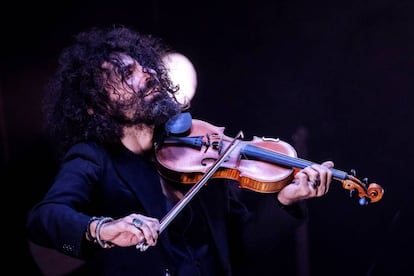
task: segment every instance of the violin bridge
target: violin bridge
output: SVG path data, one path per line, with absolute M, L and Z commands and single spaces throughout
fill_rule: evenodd
M 265 141 L 269 141 L 278 142 L 281 140 L 278 138 L 264 137 L 263 135 L 262 140 Z

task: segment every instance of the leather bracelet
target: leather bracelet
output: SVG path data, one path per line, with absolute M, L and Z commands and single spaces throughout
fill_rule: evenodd
M 103 248 L 110 248 L 114 246 L 114 245 L 109 242 L 101 240 L 100 235 L 101 228 L 103 224 L 114 220 L 113 218 L 109 217 L 101 217 L 103 218 L 99 218 L 95 230 L 95 234 L 97 243 Z

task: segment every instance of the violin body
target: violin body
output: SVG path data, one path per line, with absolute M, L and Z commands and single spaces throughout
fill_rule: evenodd
M 214 162 L 219 158 L 221 153 L 230 143 L 233 139 L 223 134 L 225 127 L 216 127 L 204 121 L 193 119 L 190 133 L 188 136 L 195 140 L 185 143 L 183 139 L 175 137 L 171 139 L 167 138 L 161 147 L 157 148 L 156 155 L 161 175 L 170 180 L 186 184 L 193 184 L 197 182 Z M 260 160 L 243 158 L 242 148 L 247 143 L 255 146 L 269 149 L 294 157 L 297 155 L 295 149 L 289 144 L 283 141 L 274 139 L 264 140 L 255 136 L 252 141 L 243 142 L 230 153 L 229 157 L 225 159 L 220 168 L 215 173 L 212 178 L 225 178 L 234 180 L 240 183 L 240 187 L 263 193 L 271 193 L 279 190 L 292 181 L 295 169 L 286 167 Z M 200 139 L 200 142 L 193 143 L 196 139 Z

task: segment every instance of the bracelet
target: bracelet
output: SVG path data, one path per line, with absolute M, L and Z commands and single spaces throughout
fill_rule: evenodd
M 101 217 L 103 218 L 99 218 L 95 230 L 95 234 L 97 243 L 103 248 L 110 248 L 114 246 L 114 245 L 108 242 L 101 240 L 100 235 L 100 231 L 103 224 L 114 220 L 113 218 L 109 217 Z
M 86 236 L 87 240 L 93 242 L 93 243 L 97 243 L 97 239 L 92 236 L 90 227 L 92 222 L 94 222 L 94 221 L 102 219 L 104 217 L 98 217 L 92 216 L 94 217 L 91 217 L 87 224 L 86 231 Z

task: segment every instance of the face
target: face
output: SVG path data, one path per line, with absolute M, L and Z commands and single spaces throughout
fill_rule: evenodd
M 142 67 L 135 59 L 125 54 L 120 53 L 113 56 L 113 59 L 109 62 L 104 62 L 102 67 L 107 72 L 105 75 L 106 87 L 111 103 L 111 109 L 118 122 L 128 125 L 143 123 L 150 125 L 159 125 L 163 123 L 178 112 L 178 105 L 173 99 L 167 90 L 160 83 L 155 70 Z

